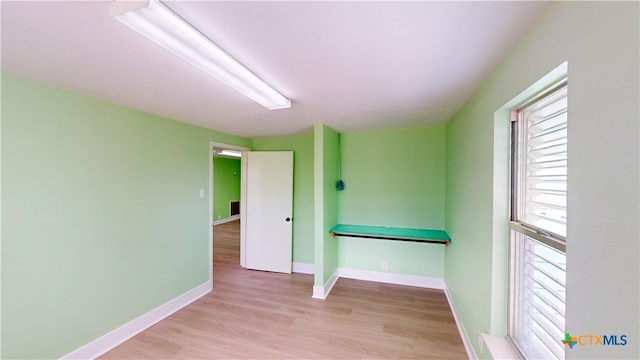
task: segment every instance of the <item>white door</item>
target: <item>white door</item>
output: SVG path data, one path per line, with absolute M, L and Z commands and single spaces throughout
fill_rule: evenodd
M 293 185 L 293 151 L 268 152 L 247 152 L 246 217 L 246 268 L 251 269 L 287 273 L 291 273 L 292 261 L 292 221 Z

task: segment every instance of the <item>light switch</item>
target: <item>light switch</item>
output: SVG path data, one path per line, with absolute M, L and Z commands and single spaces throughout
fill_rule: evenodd
M 205 191 L 204 189 L 200 189 L 199 192 L 200 198 L 205 198 Z

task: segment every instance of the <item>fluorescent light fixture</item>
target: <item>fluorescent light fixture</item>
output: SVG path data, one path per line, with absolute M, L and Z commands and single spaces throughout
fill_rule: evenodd
M 237 157 L 241 157 L 241 152 L 239 151 L 224 149 L 218 154 L 223 155 Z
M 282 95 L 218 46 L 168 8 L 158 0 L 147 1 L 116 1 L 112 2 L 111 14 L 119 21 L 210 75 L 270 110 L 291 108 L 291 101 Z

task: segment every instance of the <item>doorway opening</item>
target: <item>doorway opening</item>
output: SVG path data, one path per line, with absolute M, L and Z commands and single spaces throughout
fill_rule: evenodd
M 234 221 L 240 221 L 240 242 L 244 237 L 244 216 L 246 203 L 245 190 L 245 181 L 243 167 L 245 167 L 244 160 L 250 148 L 215 142 L 210 142 L 209 149 L 209 243 L 209 267 L 210 281 L 213 287 L 214 270 L 214 226 Z M 239 260 L 240 265 L 244 266 L 242 253 Z

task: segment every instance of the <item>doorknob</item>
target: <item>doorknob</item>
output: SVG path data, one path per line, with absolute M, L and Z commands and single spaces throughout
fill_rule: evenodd
M 288 222 L 291 220 L 290 217 L 286 217 L 288 218 L 284 219 Z

